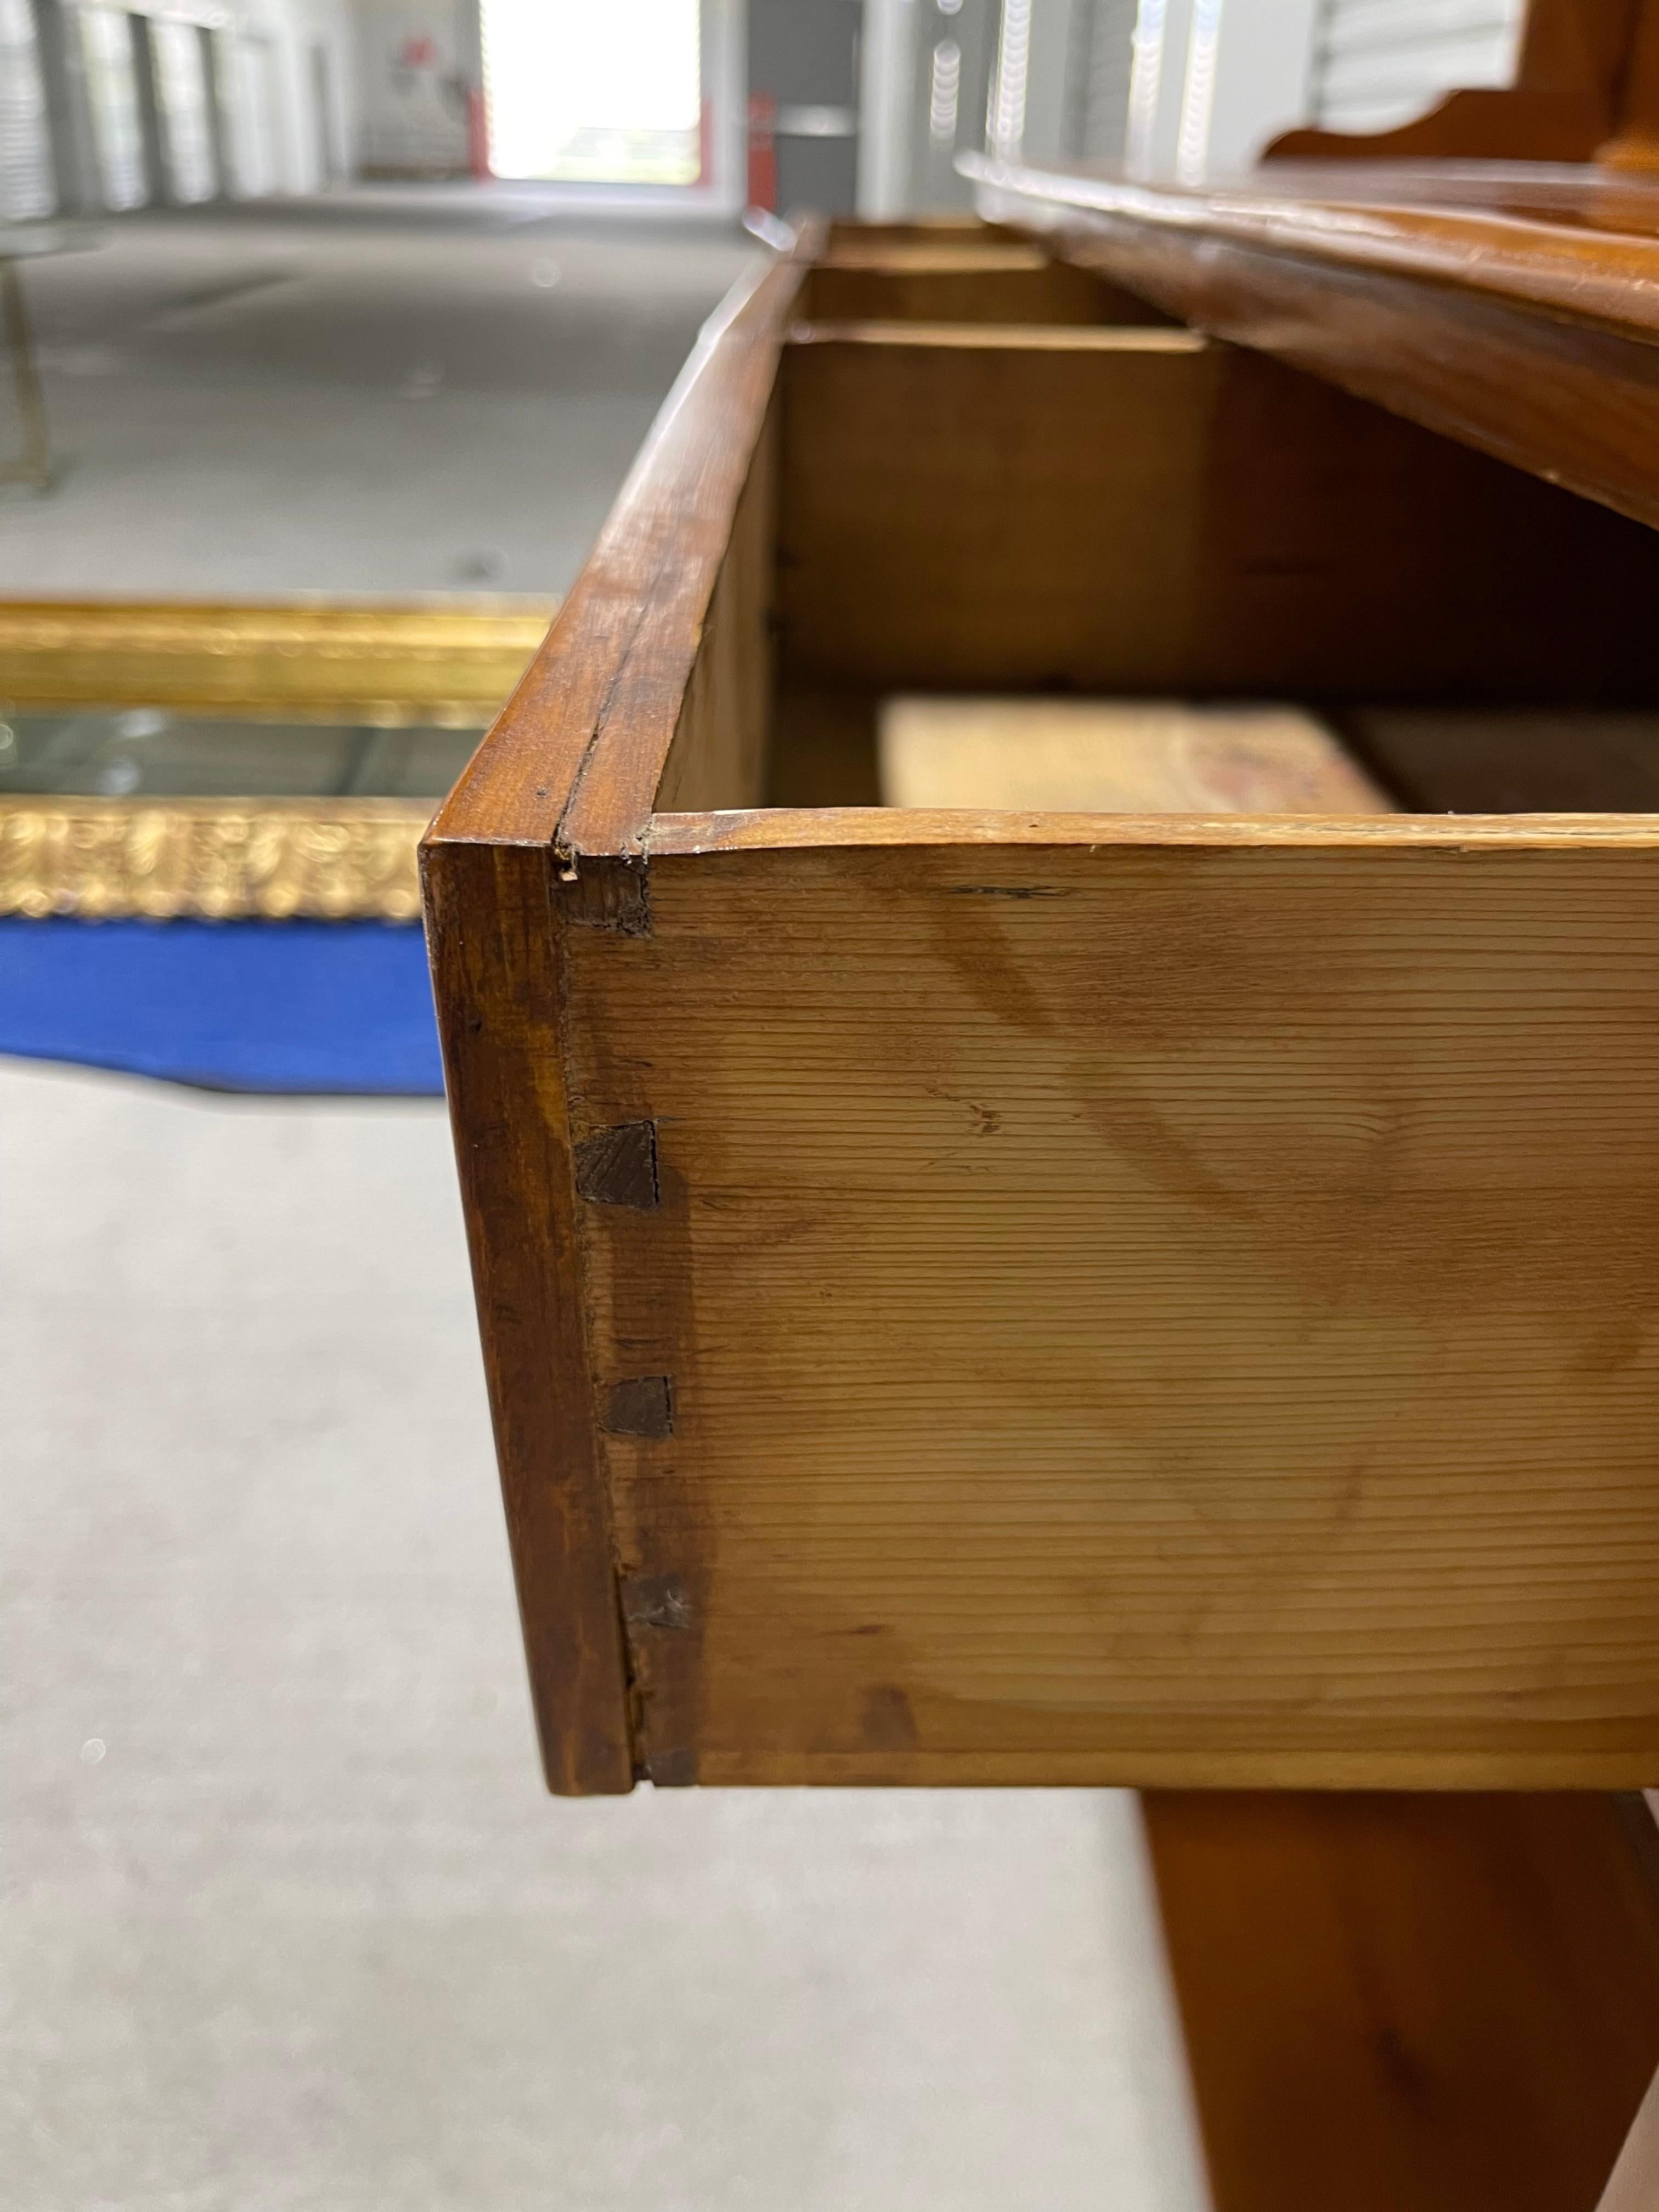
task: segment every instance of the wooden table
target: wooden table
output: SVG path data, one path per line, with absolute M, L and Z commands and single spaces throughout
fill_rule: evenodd
M 1659 520 L 1659 179 L 1583 165 L 1480 161 L 1276 162 L 1231 186 L 1148 185 L 1118 176 L 1020 168 L 981 158 L 963 164 L 978 180 L 983 212 L 1042 234 L 1061 258 L 1132 287 L 1192 326 L 1259 349 L 1650 524 Z

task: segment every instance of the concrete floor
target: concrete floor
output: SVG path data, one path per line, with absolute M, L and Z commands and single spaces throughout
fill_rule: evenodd
M 91 249 L 26 264 L 24 277 L 56 454 L 56 483 L 45 496 L 0 488 L 0 593 L 247 596 L 314 590 L 337 594 L 563 591 L 572 578 L 698 327 L 757 246 L 740 231 L 682 222 L 642 229 L 550 219 L 522 191 L 409 188 L 341 194 L 330 200 L 128 217 L 90 230 Z M 9 386 L 0 378 L 0 439 L 10 436 Z
M 5 1778 L 0 2020 L 0 2199 L 19 2212 L 507 2211 L 532 2205 L 649 2212 L 847 2212 L 907 2204 L 965 2212 L 1194 2212 L 1202 2200 L 1133 1798 L 1098 1793 L 639 1792 L 625 1801 L 550 1802 L 537 1776 L 443 1113 L 438 1107 L 233 1102 L 15 1062 L 0 1067 L 0 1401 L 5 1411 L 0 1753 Z
M 436 1106 L 222 1101 L 81 1073 L 0 1062 L 0 2197 L 15 2212 L 600 2212 L 886 2211 L 1200 2212 L 1202 2184 L 1133 1799 L 1100 1793 L 668 1793 L 574 1804 L 544 1796 L 534 1759 L 445 1122 Z M 383 195 L 340 207 L 124 223 L 101 251 L 31 276 L 65 472 L 51 498 L 0 506 L 0 591 L 219 592 L 562 587 L 692 334 L 745 250 L 725 237 L 553 231 L 529 202 Z

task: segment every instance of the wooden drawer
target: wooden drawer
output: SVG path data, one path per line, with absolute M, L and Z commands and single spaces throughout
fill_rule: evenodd
M 975 1782 L 1421 1787 L 1639 1784 L 1658 1771 L 1659 858 L 1645 751 L 1659 540 L 1631 522 L 1260 357 L 1156 323 L 826 322 L 810 252 L 743 288 L 700 344 L 543 652 L 434 826 L 423 852 L 434 963 L 507 1512 L 549 1781 L 566 1791 L 658 1783 Z M 874 803 L 877 704 L 896 693 L 1297 701 L 1359 735 L 1395 803 L 1285 809 L 1269 761 L 1156 813 L 902 809 Z M 1473 713 L 1548 710 L 1504 744 Z

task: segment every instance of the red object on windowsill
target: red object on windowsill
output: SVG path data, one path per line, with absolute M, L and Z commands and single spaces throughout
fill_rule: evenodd
M 775 143 L 776 99 L 768 93 L 750 94 L 748 105 L 747 201 L 750 207 L 775 213 L 777 200 L 777 172 Z

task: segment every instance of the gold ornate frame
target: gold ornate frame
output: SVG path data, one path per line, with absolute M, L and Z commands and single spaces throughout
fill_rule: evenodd
M 58 708 L 146 706 L 223 718 L 468 728 L 493 720 L 544 635 L 555 610 L 549 601 L 447 599 L 413 606 L 313 601 L 236 605 L 40 602 L 0 604 L 0 713 Z M 427 799 L 178 799 L 0 795 L 0 915 L 417 919 L 416 845 L 435 806 Z

